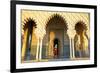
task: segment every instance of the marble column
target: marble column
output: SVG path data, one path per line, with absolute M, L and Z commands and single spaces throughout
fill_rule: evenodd
M 68 29 L 67 31 L 68 37 L 69 35 L 69 39 L 70 49 L 70 59 L 72 59 L 72 46 L 71 37 L 71 33 L 72 31 Z
M 37 39 L 38 41 L 37 40 L 37 45 L 36 56 L 36 60 L 40 59 L 39 58 L 39 38 Z
M 71 57 L 75 58 L 75 54 L 74 43 L 74 39 L 72 39 L 72 49 L 73 51 L 72 52 L 73 56 Z
M 70 58 L 72 58 L 72 47 L 71 38 L 69 38 L 70 48 Z
M 76 33 L 75 29 L 73 27 L 72 33 L 73 31 L 72 40 L 72 50 L 73 58 L 75 58 L 75 51 L 74 44 L 74 40 Z
M 74 43 L 74 39 L 76 32 L 73 27 L 70 27 L 67 31 L 69 38 L 70 43 L 69 41 L 70 45 L 70 56 L 71 60 L 73 58 L 75 58 L 75 54 Z
M 44 39 L 40 39 L 40 47 L 39 56 L 39 60 L 43 59 L 42 58 L 42 40 Z

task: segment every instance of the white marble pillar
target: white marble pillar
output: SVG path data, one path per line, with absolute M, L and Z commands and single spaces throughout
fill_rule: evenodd
M 76 31 L 74 27 L 73 28 L 73 32 L 72 30 L 73 34 L 72 39 L 72 44 L 73 54 L 73 58 L 75 58 L 75 51 L 74 44 L 74 40 L 76 33 Z
M 69 38 L 70 48 L 70 57 L 72 60 L 72 49 L 71 38 Z
M 36 56 L 36 60 L 40 59 L 39 58 L 39 38 L 37 39 L 38 41 L 37 40 L 37 45 Z
M 72 59 L 72 41 L 71 43 L 72 35 L 72 30 L 70 30 L 70 27 L 67 31 L 68 37 L 69 35 L 69 39 L 70 49 L 70 59 Z
M 74 37 L 72 40 L 72 51 L 73 49 L 72 54 L 73 52 L 73 58 L 75 58 L 75 54 L 74 43 Z
M 39 60 L 43 59 L 42 58 L 42 40 L 44 39 L 40 39 L 40 49 L 39 56 Z
M 71 59 L 75 57 L 74 44 L 74 39 L 76 32 L 74 29 L 74 27 L 69 27 L 69 29 L 67 31 L 68 37 L 69 35 L 69 39 L 70 43 L 69 41 L 70 45 L 70 57 Z

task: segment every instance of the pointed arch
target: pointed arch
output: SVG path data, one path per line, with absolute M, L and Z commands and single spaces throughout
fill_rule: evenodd
M 45 27 L 46 31 L 46 34 L 43 39 L 43 44 L 45 47 L 43 48 L 46 48 L 46 54 L 47 58 L 53 58 L 54 55 L 53 50 L 54 46 L 53 48 L 53 41 L 55 38 L 59 38 L 57 39 L 59 40 L 61 44 L 58 46 L 60 46 L 59 53 L 59 58 L 64 57 L 69 57 L 69 49 L 66 48 L 69 48 L 69 38 L 67 34 L 67 28 L 68 30 L 67 25 L 67 23 L 63 17 L 59 14 L 54 14 L 49 17 Z M 51 37 L 52 35 L 52 39 Z M 52 33 L 54 34 L 51 34 Z
M 86 22 L 80 21 L 78 21 L 75 25 L 76 34 L 74 40 L 75 44 L 74 48 L 75 46 L 75 56 L 78 57 L 82 57 L 80 58 L 84 57 L 88 57 L 89 55 L 89 42 L 88 38 L 86 34 L 87 27 L 85 23 Z
M 66 20 L 63 18 L 64 17 L 58 14 L 55 14 L 51 15 L 48 19 L 48 20 L 46 24 L 46 30 L 48 26 L 49 27 L 50 24 L 55 23 L 56 25 L 60 23 L 64 24 L 66 31 L 68 29 L 67 26 L 68 28 Z
M 36 28 L 36 22 L 32 18 L 28 18 L 24 20 L 23 30 L 24 30 L 24 34 L 23 34 L 23 40 L 22 40 L 22 53 L 21 54 L 22 54 L 22 61 L 26 60 L 26 59 L 29 59 L 27 58 L 27 55 L 28 57 L 31 57 L 31 53 L 30 56 L 28 56 L 28 53 L 30 53 L 32 48 L 33 41 L 32 40 L 33 40 L 33 37 L 36 35 L 33 35 L 34 34 L 34 29 Z

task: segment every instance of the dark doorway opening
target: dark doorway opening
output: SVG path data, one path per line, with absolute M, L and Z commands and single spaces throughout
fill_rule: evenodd
M 58 38 L 55 38 L 54 41 L 54 46 L 53 44 L 54 49 L 53 50 L 54 54 L 54 58 L 58 58 L 59 56 L 59 45 L 60 43 Z

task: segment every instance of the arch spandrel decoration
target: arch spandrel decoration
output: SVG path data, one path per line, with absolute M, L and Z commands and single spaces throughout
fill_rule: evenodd
M 83 22 L 87 22 L 86 23 L 89 28 L 89 22 L 88 19 L 89 21 L 89 16 L 91 16 L 87 13 L 85 13 L 75 12 L 77 13 L 73 12 L 49 12 L 41 11 L 37 11 L 25 10 L 27 11 L 23 10 L 22 13 L 23 11 L 22 19 L 25 18 L 31 17 L 34 18 L 37 23 L 37 27 L 39 31 L 40 29 L 41 31 L 37 33 L 40 33 L 42 30 L 43 33 L 43 37 L 44 37 L 46 33 L 45 29 L 46 31 L 46 25 L 49 19 L 50 20 L 51 19 L 53 14 L 57 14 L 61 16 L 65 19 L 66 22 L 67 20 L 68 29 L 72 29 L 73 30 L 68 30 L 70 31 L 75 30 L 72 28 L 74 28 L 76 22 L 80 20 L 85 21 Z M 89 29 L 87 31 L 87 35 L 89 30 Z M 70 36 L 69 34 L 70 38 L 72 35 Z M 41 19 L 40 17 L 41 15 Z M 72 34 L 74 34 L 73 32 Z

